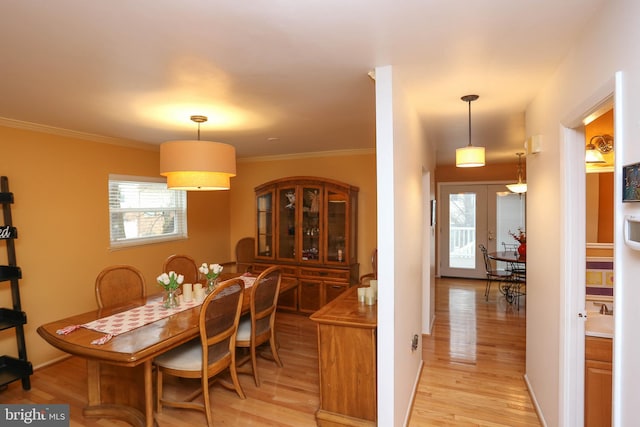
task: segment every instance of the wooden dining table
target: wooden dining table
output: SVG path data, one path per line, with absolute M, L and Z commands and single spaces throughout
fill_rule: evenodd
M 135 300 L 126 305 L 113 308 L 95 310 L 51 322 L 38 327 L 37 331 L 40 336 L 53 346 L 69 354 L 87 359 L 88 377 L 88 403 L 82 412 L 86 417 L 115 418 L 129 423 L 134 426 L 155 426 L 154 409 L 152 367 L 153 358 L 199 336 L 198 324 L 200 309 L 200 305 L 185 310 L 113 337 L 101 346 L 91 342 L 102 337 L 104 333 L 81 327 L 66 335 L 58 334 L 57 331 L 72 325 L 80 325 L 151 303 L 158 302 L 162 299 L 162 293 Z M 284 292 L 296 286 L 297 282 L 293 279 L 282 277 L 280 292 Z M 246 287 L 244 297 L 242 312 L 249 313 L 251 287 Z

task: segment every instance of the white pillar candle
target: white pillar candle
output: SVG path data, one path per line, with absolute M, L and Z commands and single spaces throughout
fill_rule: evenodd
M 197 283 L 193 284 L 193 288 L 194 294 L 198 289 L 202 289 L 203 285 L 200 283 Z
M 365 297 L 366 289 L 368 288 L 362 287 L 360 289 L 359 287 L 357 291 L 358 295 L 358 300 L 360 303 L 364 303 L 365 301 Z
M 376 297 L 375 296 L 375 291 L 373 288 L 369 287 L 365 289 L 365 303 L 368 305 L 373 305 L 375 302 Z
M 195 300 L 199 303 L 200 303 L 204 300 L 205 296 L 205 291 L 202 287 L 201 285 L 197 288 L 196 288 L 194 292 L 195 296 Z
M 187 283 L 183 284 L 183 292 L 182 294 L 184 303 L 185 302 L 191 302 L 192 300 L 192 284 L 190 283 Z

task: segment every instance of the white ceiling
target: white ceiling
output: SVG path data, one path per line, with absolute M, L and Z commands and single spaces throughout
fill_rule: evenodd
M 436 142 L 439 164 L 454 162 L 454 149 L 468 144 L 468 105 L 459 98 L 473 92 L 481 97 L 471 104 L 473 145 L 487 146 L 487 161 L 515 161 L 525 139 L 523 111 L 606 0 L 249 0 L 122 0 L 100 1 L 72 0 L 3 0 L 0 6 L 0 114 L 2 125 L 16 120 L 87 133 L 155 144 L 174 139 L 196 139 L 197 126 L 188 119 L 193 113 L 209 116 L 209 121 L 201 126 L 201 138 L 234 144 L 239 157 L 367 148 L 375 147 L 375 117 L 374 82 L 366 74 L 377 66 L 392 65 L 404 75 L 404 84 L 430 138 Z

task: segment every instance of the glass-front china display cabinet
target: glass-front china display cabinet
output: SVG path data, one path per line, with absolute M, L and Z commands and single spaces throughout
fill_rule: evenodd
M 298 280 L 298 286 L 281 297 L 281 308 L 311 313 L 334 298 L 351 285 L 357 283 L 359 267 L 357 260 L 357 208 L 358 188 L 338 181 L 313 177 L 291 177 L 272 181 L 256 187 L 256 263 L 253 270 L 260 271 L 272 265 L 281 265 L 285 276 Z

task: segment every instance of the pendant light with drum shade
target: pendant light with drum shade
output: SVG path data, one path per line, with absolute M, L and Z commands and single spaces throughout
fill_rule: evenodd
M 167 185 L 168 189 L 200 191 L 225 190 L 230 189 L 230 178 L 236 175 L 236 163 L 235 148 L 229 144 L 200 140 L 200 124 L 207 121 L 207 116 L 194 115 L 189 118 L 198 125 L 198 140 L 181 140 L 164 142 L 160 146 L 160 174 L 167 177 Z
M 518 157 L 518 182 L 513 184 L 507 184 L 506 186 L 511 192 L 516 193 L 523 194 L 521 193 L 526 193 L 527 189 L 527 184 L 522 181 L 522 172 L 521 157 L 525 154 L 521 152 L 516 154 Z
M 477 95 L 466 95 L 460 98 L 464 101 L 468 103 L 469 115 L 469 141 L 466 147 L 456 149 L 456 167 L 480 167 L 485 165 L 485 147 L 476 147 L 472 145 L 471 140 L 471 102 L 476 100 L 480 97 Z

